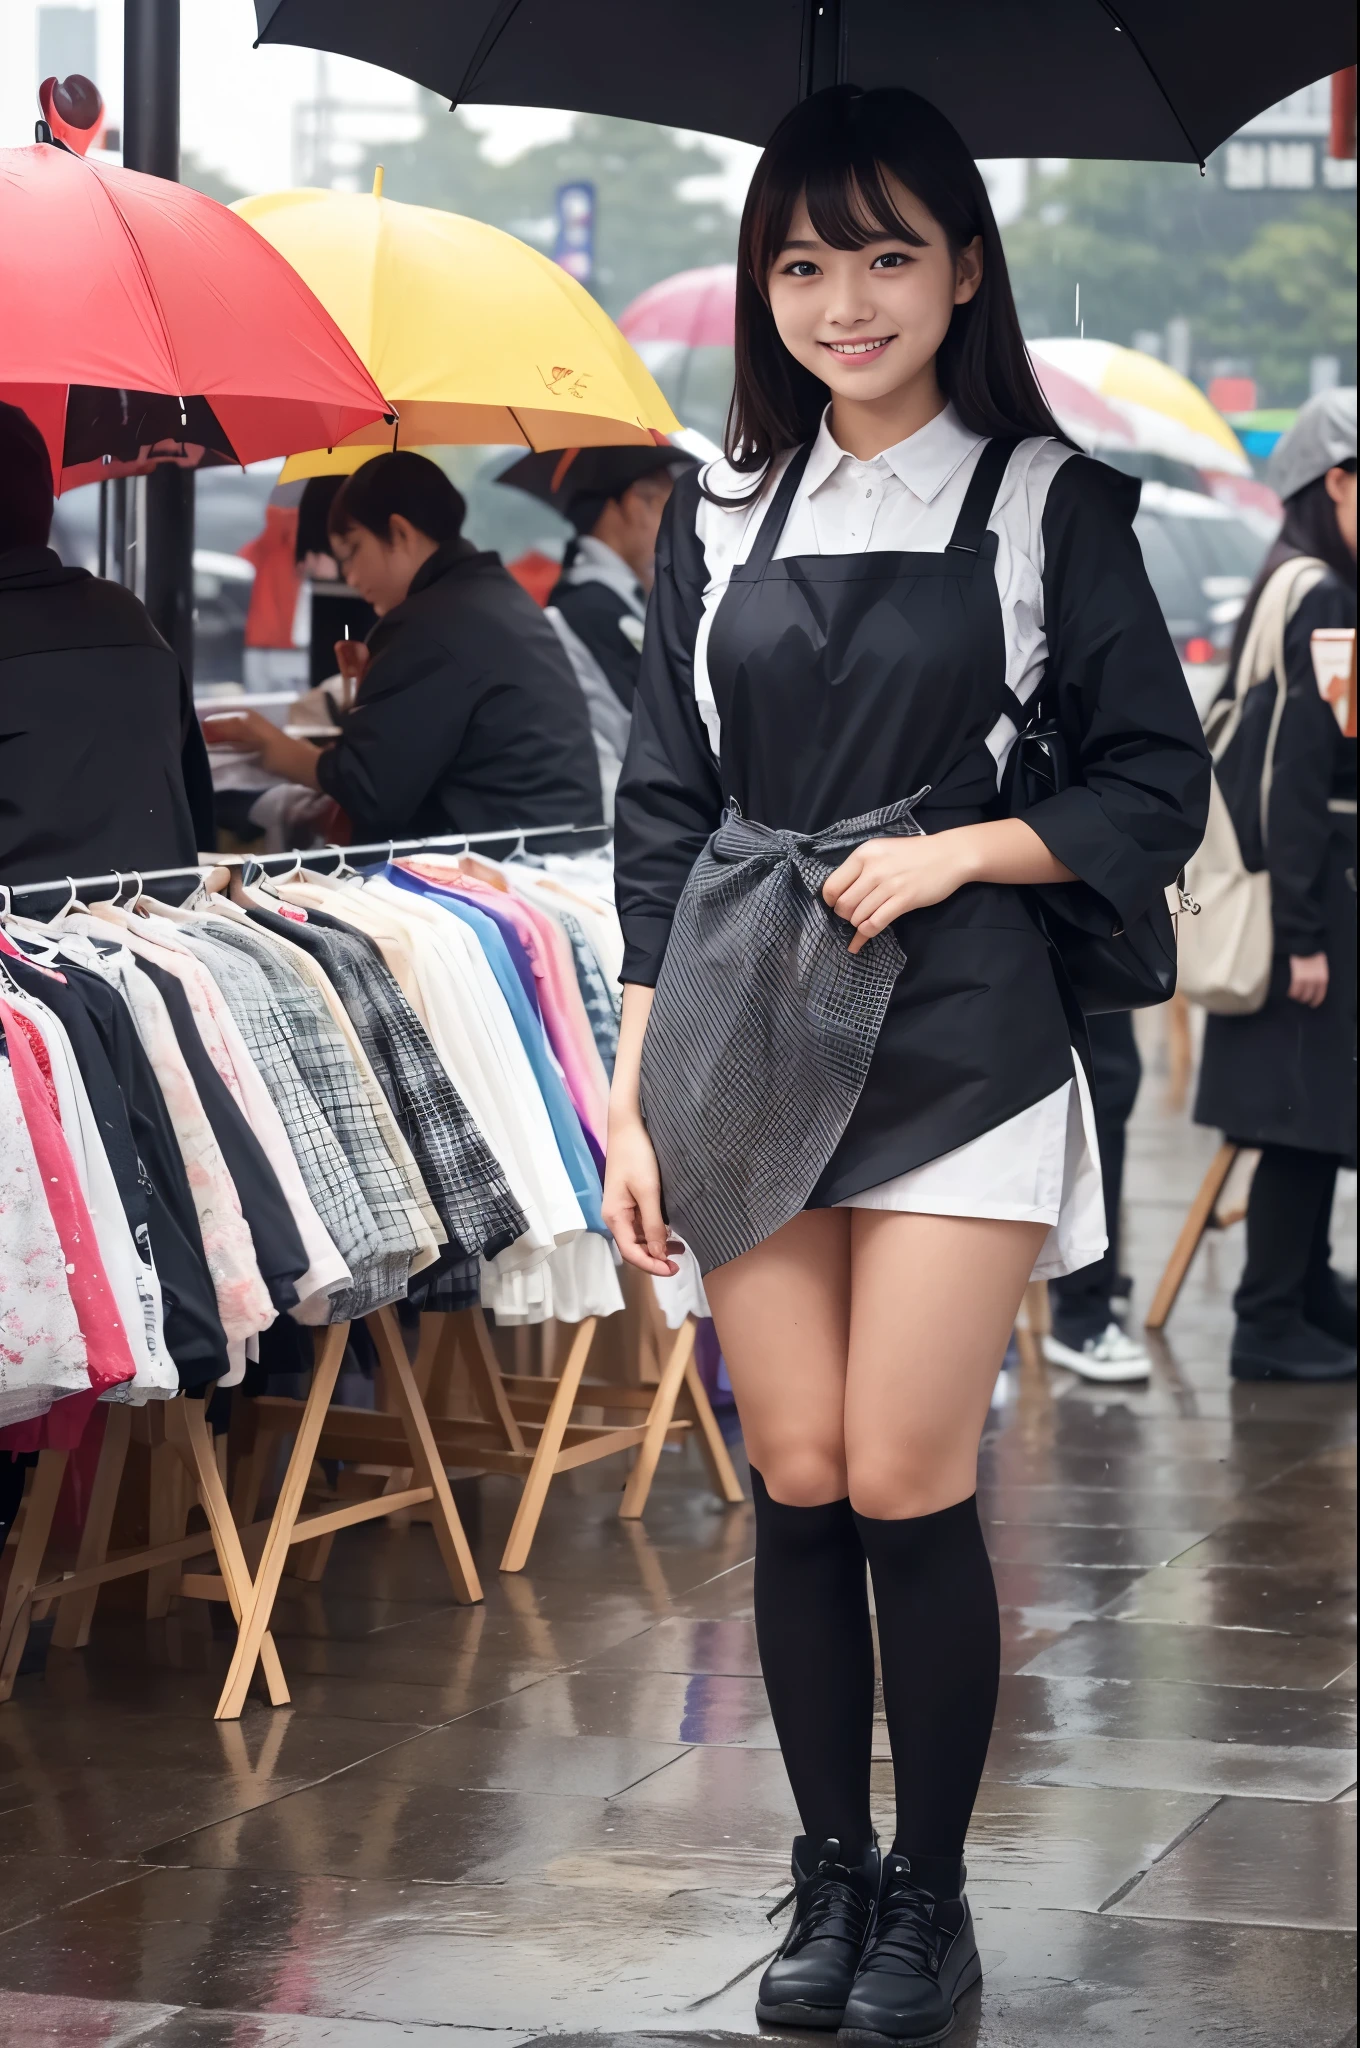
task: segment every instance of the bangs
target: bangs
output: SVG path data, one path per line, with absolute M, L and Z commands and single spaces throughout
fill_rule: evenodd
M 813 230 L 828 247 L 857 251 L 885 234 L 919 248 L 926 240 L 896 206 L 882 164 L 869 148 L 856 148 L 851 137 L 826 138 L 813 160 L 793 175 L 793 165 L 772 166 L 755 238 L 759 253 L 759 284 L 763 295 L 764 281 L 783 248 L 799 197 L 805 198 Z

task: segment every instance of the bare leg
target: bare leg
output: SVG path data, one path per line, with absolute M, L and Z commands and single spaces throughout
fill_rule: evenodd
M 826 1210 L 801 1214 L 761 1246 L 708 1277 L 706 1285 L 739 1406 L 751 1465 L 756 1524 L 755 1613 L 761 1664 L 780 1745 L 806 1836 L 805 1868 L 832 1838 L 852 1866 L 872 1857 L 869 1793 L 874 1669 L 864 1552 L 847 1496 L 843 1425 L 849 1310 L 849 1214 Z

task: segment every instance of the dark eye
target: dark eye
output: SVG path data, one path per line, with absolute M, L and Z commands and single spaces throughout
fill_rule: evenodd
M 785 267 L 784 274 L 793 277 L 809 277 L 819 274 L 818 267 L 808 259 L 797 259 Z
M 901 252 L 891 252 L 885 252 L 875 259 L 872 268 L 893 268 L 902 267 L 910 263 L 913 259 Z

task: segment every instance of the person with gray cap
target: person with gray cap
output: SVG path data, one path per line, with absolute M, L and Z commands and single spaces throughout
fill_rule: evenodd
M 1234 1379 L 1312 1381 L 1356 1374 L 1356 1289 L 1333 1272 L 1330 1254 L 1330 1219 L 1337 1168 L 1356 1160 L 1356 739 L 1345 735 L 1318 685 L 1310 649 L 1313 632 L 1356 624 L 1356 390 L 1336 389 L 1308 401 L 1272 456 L 1268 477 L 1284 501 L 1285 517 L 1239 620 L 1225 692 L 1242 695 L 1241 718 L 1215 769 L 1248 868 L 1269 870 L 1275 951 L 1264 1007 L 1249 1015 L 1209 1015 L 1194 1118 L 1261 1152 L 1248 1204 L 1246 1265 L 1234 1302 L 1237 1320 L 1230 1363 Z M 1284 675 L 1259 651 L 1282 644 Z M 1259 630 L 1277 608 L 1273 635 Z

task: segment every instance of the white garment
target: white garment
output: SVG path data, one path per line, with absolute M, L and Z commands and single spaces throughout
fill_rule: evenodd
M 63 1396 L 90 1390 L 87 1351 L 70 1292 L 64 1250 L 42 1189 L 40 1171 L 8 1058 L 0 1054 L 0 1426 L 37 1419 Z
M 837 1206 L 1043 1221 L 1051 1226 L 1034 1277 L 1057 1277 L 1095 1261 L 1108 1243 L 1094 1117 L 1083 1070 L 1074 1056 L 1077 1092 L 1067 1083 L 1043 1101 L 940 1158 L 847 1199 Z M 824 415 L 774 556 L 943 551 L 949 541 L 986 439 L 969 431 L 948 404 L 935 420 L 867 462 L 840 450 Z M 1043 607 L 1043 513 L 1052 479 L 1074 451 L 1049 437 L 1024 440 L 1011 457 L 987 525 L 998 537 L 995 567 L 1004 639 L 1006 684 L 1023 705 L 1037 692 L 1048 656 Z M 769 479 L 753 504 L 729 511 L 701 497 L 695 525 L 710 570 L 694 657 L 694 695 L 716 754 L 720 743 L 720 719 L 708 672 L 707 651 L 714 616 L 734 568 L 750 554 L 766 504 L 791 455 L 773 465 Z M 987 738 L 1000 777 L 1017 729 L 1003 714 Z M 714 489 L 725 497 L 750 487 L 723 462 L 705 472 Z
M 65 1028 L 52 1011 L 22 992 L 7 995 L 7 1001 L 33 1024 L 46 1049 L 62 1129 L 92 1224 L 99 1253 L 135 1367 L 134 1378 L 109 1389 L 104 1398 L 138 1405 L 147 1399 L 172 1396 L 179 1391 L 179 1377 L 165 1345 L 161 1288 L 148 1241 L 143 1254 L 132 1234 L 92 1106 Z

